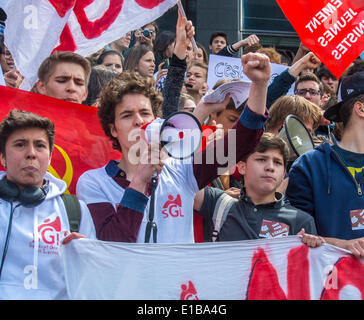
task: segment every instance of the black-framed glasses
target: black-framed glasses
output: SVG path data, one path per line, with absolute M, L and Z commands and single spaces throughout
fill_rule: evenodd
M 309 89 L 303 89 L 295 90 L 295 94 L 301 96 L 305 96 L 308 92 L 311 96 L 312 95 L 316 96 L 321 94 L 320 90 L 311 89 L 311 88 Z

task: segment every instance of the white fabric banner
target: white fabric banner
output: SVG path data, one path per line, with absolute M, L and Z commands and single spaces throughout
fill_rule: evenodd
M 97 51 L 109 43 L 120 38 L 128 32 L 155 20 L 176 4 L 178 0 L 47 0 L 38 1 L 30 0 L 10 0 L 6 9 L 7 17 L 5 32 L 5 42 L 13 56 L 16 65 L 20 72 L 27 79 L 30 84 L 35 83 L 38 68 L 41 63 L 54 49 L 71 51 L 87 56 Z
M 60 14 L 56 10 L 49 1 L 17 0 L 10 0 L 6 9 L 7 17 L 4 38 L 5 43 L 11 53 L 15 63 L 16 67 L 25 78 L 25 83 L 31 87 L 37 79 L 37 74 L 38 68 L 43 60 L 50 54 L 59 41 L 59 37 L 66 23 L 71 12 L 71 9 Z
M 289 299 L 364 299 L 364 259 L 358 260 L 344 250 L 326 244 L 314 249 L 309 248 L 301 242 L 298 235 L 284 238 L 266 239 L 247 241 L 189 244 L 142 244 L 107 242 L 85 239 L 75 240 L 60 249 L 65 268 L 67 289 L 71 299 L 97 299 L 194 300 Z
M 244 74 L 240 58 L 216 55 L 210 55 L 209 58 L 208 75 L 207 84 L 210 91 L 213 87 L 218 81 L 226 79 L 232 80 L 233 79 L 240 79 L 249 81 L 249 78 Z M 274 63 L 271 63 L 271 75 L 270 84 L 276 76 L 283 72 L 290 67 Z M 287 95 L 294 94 L 293 89 L 295 84 L 293 84 Z

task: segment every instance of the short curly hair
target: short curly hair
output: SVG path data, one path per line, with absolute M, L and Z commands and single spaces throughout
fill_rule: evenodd
M 161 93 L 155 90 L 155 81 L 151 78 L 142 76 L 136 72 L 124 72 L 119 74 L 108 83 L 101 92 L 99 98 L 99 103 L 98 114 L 100 122 L 106 136 L 107 136 L 111 139 L 114 149 L 121 151 L 121 147 L 117 139 L 112 136 L 110 125 L 115 123 L 115 108 L 122 100 L 125 95 L 130 94 L 140 94 L 150 99 L 153 113 L 155 117 L 162 117 L 162 105 L 163 99 Z

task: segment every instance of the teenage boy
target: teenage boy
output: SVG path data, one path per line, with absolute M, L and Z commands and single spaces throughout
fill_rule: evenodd
M 305 72 L 307 70 L 313 70 L 320 66 L 321 62 L 311 51 L 291 66 L 276 77 L 274 79 L 268 88 L 267 108 L 269 109 L 272 104 L 280 97 L 287 94 L 291 87 L 298 79 L 300 74 Z M 319 88 L 319 84 L 314 83 L 306 83 L 304 87 L 301 83 L 299 89 L 311 89 L 316 90 L 315 94 Z M 305 86 L 311 84 L 314 86 Z M 302 90 L 300 95 L 305 96 L 302 95 L 303 91 Z M 310 91 L 310 96 L 313 91 Z M 307 93 L 305 92 L 307 97 L 308 97 Z M 321 92 L 319 96 L 321 98 Z
M 80 104 L 86 99 L 88 92 L 88 84 L 91 68 L 89 61 L 76 53 L 64 51 L 66 52 L 56 52 L 44 60 L 38 70 L 38 80 L 36 84 L 36 92 L 44 95 L 63 100 Z
M 285 175 L 288 158 L 288 149 L 285 143 L 281 138 L 270 133 L 264 133 L 254 151 L 237 164 L 238 171 L 244 178 L 244 187 L 241 191 L 239 200 L 232 198 L 217 188 L 208 187 L 198 192 L 195 198 L 194 208 L 207 222 L 204 234 L 205 241 L 211 241 L 211 236 L 218 241 L 248 240 L 262 238 L 282 237 L 299 233 L 317 234 L 313 218 L 308 214 L 287 203 L 283 194 L 279 193 L 277 189 L 283 180 Z M 226 210 L 219 227 L 215 222 L 218 212 L 222 212 Z M 230 207 L 224 206 L 230 201 Z
M 194 61 L 188 65 L 186 73 L 186 81 L 187 93 L 194 98 L 197 105 L 203 96 L 207 91 L 207 79 L 208 67 L 206 64 Z
M 197 191 L 201 189 L 218 176 L 218 169 L 228 170 L 226 163 L 218 164 L 216 152 L 227 153 L 229 135 L 218 141 L 210 144 L 207 149 L 184 161 L 169 158 L 164 161 L 152 154 L 150 145 L 144 152 L 140 151 L 141 158 L 137 159 L 136 143 L 141 144 L 136 135 L 140 136 L 142 127 L 154 119 L 162 103 L 160 94 L 155 91 L 153 80 L 141 77 L 135 73 L 122 73 L 112 80 L 101 93 L 99 115 L 105 134 L 111 138 L 115 147 L 122 152 L 122 158 L 116 161 L 111 161 L 104 167 L 88 171 L 81 176 L 77 185 L 77 195 L 88 204 L 96 227 L 97 237 L 102 240 L 138 242 L 161 242 L 170 243 L 194 241 L 193 228 L 193 200 Z M 264 55 L 250 53 L 242 57 L 243 72 L 253 81 L 246 107 L 234 128 L 236 132 L 236 153 L 232 165 L 254 150 L 263 132 L 263 128 L 266 117 L 266 94 L 270 73 L 269 59 Z M 225 102 L 218 104 L 199 104 L 193 113 L 205 119 L 211 112 L 217 112 L 224 109 L 230 98 L 226 97 Z M 151 198 L 151 187 L 154 187 L 154 197 Z M 130 236 L 130 232 L 134 232 L 134 236 Z M 154 218 L 153 213 L 150 207 L 154 208 Z M 212 153 L 213 159 L 208 158 Z M 143 157 L 149 161 L 142 161 Z M 151 159 L 158 160 L 152 163 Z M 158 176 L 154 177 L 156 171 Z
M 211 34 L 209 42 L 209 49 L 210 49 L 212 54 L 218 54 L 223 48 L 227 46 L 227 35 L 226 33 L 221 31 L 218 31 Z
M 342 100 L 328 109 L 324 114 L 325 118 L 331 121 L 343 123 L 343 133 L 342 138 L 338 145 L 323 144 L 313 150 L 306 153 L 296 160 L 289 173 L 289 183 L 287 189 L 287 197 L 293 205 L 311 214 L 315 220 L 319 235 L 325 237 L 327 242 L 339 246 L 357 253 L 359 257 L 364 257 L 364 224 L 363 220 L 364 204 L 363 190 L 364 186 L 364 141 L 363 137 L 364 129 L 364 72 L 357 72 L 350 76 L 345 77 L 340 85 L 339 94 Z
M 59 248 L 62 243 L 62 238 L 71 230 L 68 212 L 61 196 L 67 189 L 66 183 L 47 172 L 51 157 L 54 141 L 54 125 L 49 119 L 24 111 L 13 110 L 0 124 L 0 157 L 2 165 L 6 168 L 6 172 L 0 172 L 0 295 L 1 299 L 67 299 L 63 264 L 59 255 Z M 95 238 L 95 231 L 92 219 L 86 205 L 80 201 L 80 221 L 78 232 L 89 238 Z M 65 240 L 81 236 L 80 234 L 72 233 Z

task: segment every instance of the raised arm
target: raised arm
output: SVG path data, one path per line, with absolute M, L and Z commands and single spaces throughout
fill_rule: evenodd
M 233 128 L 223 138 L 209 144 L 205 150 L 195 155 L 194 163 L 193 167 L 196 180 L 200 189 L 204 187 L 218 176 L 225 172 L 243 158 L 254 151 L 264 130 L 264 124 L 267 118 L 266 99 L 268 82 L 270 77 L 270 62 L 267 56 L 257 53 L 250 53 L 242 57 L 242 62 L 244 73 L 252 80 L 252 84 L 247 103 L 239 119 Z M 198 117 L 202 118 L 208 115 L 208 111 L 213 112 L 217 111 L 209 109 L 209 105 L 212 106 L 217 104 L 208 104 L 199 104 L 194 113 L 199 113 Z M 229 98 L 228 95 L 223 103 L 227 103 Z
M 252 82 L 247 103 L 251 111 L 257 114 L 264 115 L 266 111 L 267 90 L 268 84 L 270 77 L 270 62 L 269 58 L 265 55 L 257 53 L 249 53 L 241 57 L 243 68 L 243 72 Z
M 257 44 L 261 41 L 260 40 L 254 33 L 246 38 L 236 42 L 231 45 L 226 46 L 217 53 L 217 55 L 228 56 L 234 56 L 238 53 L 240 48 L 247 46 L 252 46 Z
M 281 74 L 274 78 L 273 82 L 269 86 L 268 88 L 267 105 L 268 110 L 272 104 L 280 97 L 287 94 L 292 85 L 296 80 L 300 73 L 307 69 L 316 69 L 322 62 L 311 52 L 310 52 L 304 56 L 293 64 L 292 66 L 281 73 Z
M 178 10 L 178 18 L 176 28 L 176 42 L 172 58 L 171 59 L 170 64 L 164 86 L 162 91 L 163 97 L 163 104 L 162 106 L 163 114 L 164 119 L 174 112 L 178 111 L 178 107 L 181 90 L 184 82 L 185 72 L 187 67 L 186 64 L 186 57 L 187 47 L 195 33 L 192 23 L 182 16 Z

